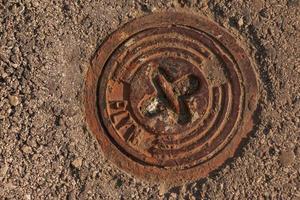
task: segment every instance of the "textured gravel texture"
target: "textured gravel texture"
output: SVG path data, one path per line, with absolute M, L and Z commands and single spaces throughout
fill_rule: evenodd
M 58 1 L 38 0 L 0 0 L 0 199 L 164 199 L 285 199 L 300 200 L 300 194 L 300 77 L 300 38 L 299 16 L 300 0 L 254 0 L 250 1 L 232 0 L 148 0 L 143 1 L 95 0 Z M 173 187 L 158 184 L 151 184 L 140 181 L 116 168 L 108 161 L 103 158 L 95 138 L 90 133 L 85 123 L 82 96 L 85 76 L 91 59 L 97 48 L 106 37 L 120 26 L 134 18 L 153 12 L 165 11 L 174 10 L 203 15 L 218 23 L 238 38 L 255 63 L 260 83 L 260 98 L 255 117 L 256 124 L 248 139 L 243 144 L 235 157 L 231 159 L 207 178 Z

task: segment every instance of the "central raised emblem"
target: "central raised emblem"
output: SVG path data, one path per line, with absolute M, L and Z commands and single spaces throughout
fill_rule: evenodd
M 196 92 L 199 86 L 198 78 L 191 74 L 187 74 L 181 77 L 177 80 L 173 80 L 173 78 L 168 75 L 161 67 L 155 64 L 152 64 L 151 73 L 151 80 L 152 84 L 156 91 L 152 95 L 146 99 L 143 99 L 141 103 L 141 111 L 145 116 L 152 117 L 161 113 L 167 109 L 169 109 L 175 113 L 178 123 L 188 123 L 191 119 L 191 114 L 189 109 L 185 102 L 186 99 Z

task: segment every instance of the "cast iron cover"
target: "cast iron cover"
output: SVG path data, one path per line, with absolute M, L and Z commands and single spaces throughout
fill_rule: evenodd
M 85 100 L 86 118 L 91 130 L 98 140 L 104 155 L 120 168 L 132 174 L 149 181 L 160 181 L 174 184 L 204 177 L 224 163 L 228 158 L 233 156 L 241 141 L 252 128 L 252 114 L 256 108 L 258 87 L 255 72 L 247 55 L 236 39 L 222 28 L 205 18 L 188 14 L 166 12 L 168 13 L 155 13 L 135 20 L 122 27 L 115 32 L 104 42 L 95 55 L 86 77 Z

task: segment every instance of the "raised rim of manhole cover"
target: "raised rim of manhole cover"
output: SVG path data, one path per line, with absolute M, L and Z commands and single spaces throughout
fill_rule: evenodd
M 255 71 L 246 53 L 235 38 L 219 26 L 205 18 L 185 13 L 166 12 L 153 14 L 139 18 L 128 23 L 110 35 L 98 50 L 87 73 L 85 91 L 85 106 L 86 118 L 90 129 L 96 137 L 106 158 L 114 163 L 121 169 L 147 181 L 156 181 L 174 184 L 206 177 L 211 171 L 216 169 L 235 153 L 241 142 L 253 126 L 252 116 L 257 104 L 258 94 L 258 85 Z

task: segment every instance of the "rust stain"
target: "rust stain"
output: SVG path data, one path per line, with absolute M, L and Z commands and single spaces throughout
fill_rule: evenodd
M 252 115 L 256 106 L 258 97 L 257 92 L 258 88 L 255 72 L 247 55 L 234 38 L 227 32 L 214 23 L 202 17 L 181 13 L 172 13 L 157 13 L 137 19 L 125 25 L 111 35 L 100 47 L 86 78 L 85 103 L 87 123 L 99 142 L 105 156 L 120 168 L 145 180 L 165 182 L 172 184 L 203 178 L 216 169 L 234 154 L 242 139 L 252 129 Z

